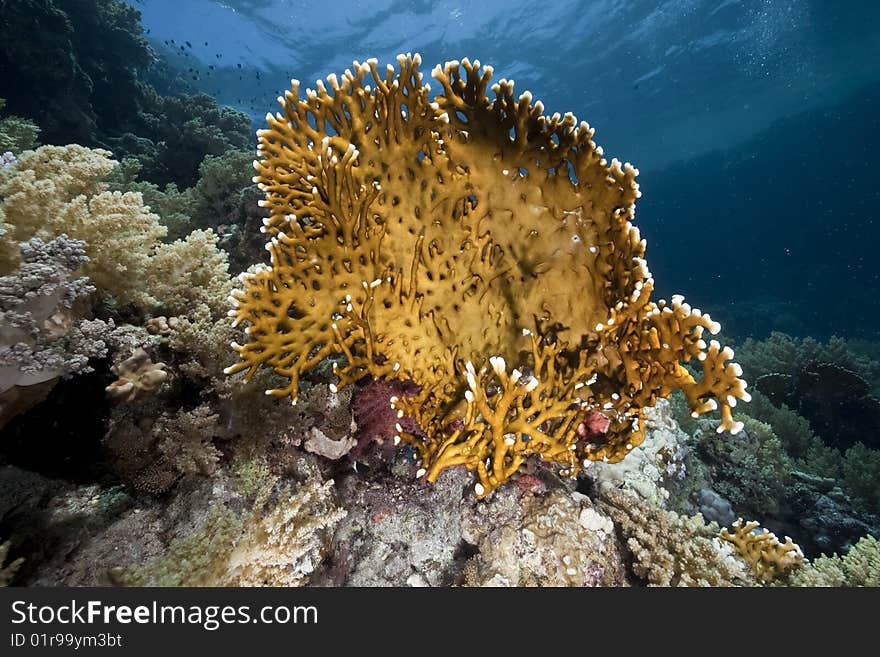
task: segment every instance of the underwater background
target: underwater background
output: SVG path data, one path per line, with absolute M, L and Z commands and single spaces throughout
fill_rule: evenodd
M 351 1 L 332 4 L 278 0 L 0 0 L 0 283 L 0 582 L 17 584 L 312 585 L 879 585 L 880 573 L 880 303 L 877 298 L 880 189 L 873 159 L 880 146 L 880 2 L 838 3 L 815 0 L 652 0 L 564 2 Z M 238 273 L 266 259 L 261 190 L 251 181 L 259 131 L 294 77 L 308 86 L 370 57 L 392 64 L 399 53 L 420 53 L 425 73 L 447 60 L 477 59 L 542 101 L 548 114 L 570 112 L 589 123 L 606 154 L 638 167 L 641 192 L 633 221 L 645 239 L 658 299 L 680 293 L 721 323 L 753 398 L 733 409 L 745 430 L 732 436 L 711 413 L 696 419 L 679 391 L 651 411 L 646 442 L 620 463 L 598 463 L 573 483 L 532 464 L 487 504 L 467 499 L 468 474 L 457 467 L 430 489 L 413 484 L 413 453 L 388 451 L 396 421 L 386 403 L 401 391 L 381 380 L 337 393 L 328 365 L 311 376 L 297 406 L 262 395 L 271 372 L 248 388 L 221 374 L 232 358 L 227 295 Z M 757 552 L 745 544 L 777 535 L 793 538 Z M 286 538 L 272 555 L 262 541 L 277 530 Z M 76 150 L 26 152 L 75 144 Z M 775 532 L 761 534 L 738 517 Z

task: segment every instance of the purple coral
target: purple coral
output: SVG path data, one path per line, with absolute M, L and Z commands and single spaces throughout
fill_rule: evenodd
M 76 277 L 75 272 L 87 259 L 84 253 L 84 243 L 62 235 L 48 242 L 35 238 L 20 244 L 22 265 L 11 274 L 0 277 L 0 393 L 16 386 L 29 386 L 69 374 L 89 371 L 88 360 L 106 354 L 105 338 L 112 326 L 99 320 L 85 320 L 74 309 L 75 301 L 92 293 L 94 288 L 86 277 Z
M 398 433 L 394 426 L 399 423 L 406 433 L 422 434 L 423 430 L 413 418 L 409 417 L 398 418 L 391 406 L 390 399 L 394 396 L 401 398 L 419 393 L 419 388 L 415 383 L 407 381 L 376 379 L 359 385 L 352 396 L 351 406 L 358 429 L 356 434 L 357 444 L 350 454 L 355 458 L 360 458 L 373 443 L 384 445 L 391 444 L 393 437 Z

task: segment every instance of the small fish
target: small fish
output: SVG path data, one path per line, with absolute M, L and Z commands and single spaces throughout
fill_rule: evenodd
M 192 44 L 188 41 L 185 41 L 186 46 L 190 48 L 192 48 Z

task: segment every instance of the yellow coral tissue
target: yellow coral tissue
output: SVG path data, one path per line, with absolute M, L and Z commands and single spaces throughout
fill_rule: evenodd
M 246 327 L 249 342 L 233 346 L 241 359 L 225 371 L 251 376 L 264 365 L 289 380 L 288 386 L 266 393 L 296 401 L 300 376 L 332 353 L 345 355 L 345 365 L 336 369 L 337 389 L 366 377 L 413 381 L 419 392 L 391 401 L 399 416 L 415 418 L 421 430 L 410 434 L 398 425 L 399 441 L 417 450 L 420 476 L 434 482 L 444 468 L 460 465 L 476 473 L 475 494 L 482 498 L 508 479 L 528 457 L 558 464 L 563 475 L 572 477 L 595 460 L 618 462 L 644 440 L 643 410 L 675 389 L 683 390 L 695 415 L 720 409 L 720 431 L 739 432 L 730 408 L 750 398 L 731 350 L 703 337 L 720 331 L 718 323 L 676 295 L 668 302 L 651 300 L 654 282 L 645 259 L 646 244 L 633 224 L 637 169 L 613 159 L 609 162 L 593 140 L 594 129 L 569 113 L 549 115 L 527 90 L 517 95 L 512 80 L 492 83 L 493 67 L 468 60 L 448 62 L 432 71 L 435 96 L 419 70 L 420 56 L 407 54 L 383 69 L 371 58 L 302 92 L 297 79 L 279 100 L 282 112 L 267 115 L 268 128 L 260 131 L 255 180 L 265 192 L 271 266 L 241 276 L 243 289 L 233 292 L 230 318 Z M 703 371 L 697 379 L 683 366 L 690 361 Z

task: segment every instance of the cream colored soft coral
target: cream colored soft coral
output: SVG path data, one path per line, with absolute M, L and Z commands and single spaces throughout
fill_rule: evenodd
M 167 244 L 160 244 L 150 259 L 148 269 L 145 273 L 148 288 L 163 311 L 176 315 L 188 314 L 202 304 L 207 305 L 216 316 L 225 314 L 226 298 L 232 285 L 228 272 L 228 260 L 225 252 L 217 248 L 218 237 L 211 229 L 194 231 L 183 239 Z
M 47 240 L 62 234 L 85 242 L 89 261 L 83 270 L 93 281 L 101 294 L 112 296 L 120 303 L 143 303 L 142 281 L 149 267 L 149 256 L 156 243 L 167 232 L 157 216 L 146 207 L 140 193 L 109 192 L 103 178 L 117 166 L 109 151 L 87 148 L 75 144 L 66 146 L 46 146 L 22 154 L 15 164 L 0 172 L 0 226 L 6 238 L 17 241 L 38 237 Z M 0 273 L 12 270 L 17 264 L 15 252 L 0 253 Z
M 14 165 L 0 171 L 0 231 L 4 248 L 0 248 L 0 275 L 13 270 L 18 265 L 18 250 L 5 248 L 8 242 L 22 241 L 35 236 L 47 240 L 62 234 L 85 242 L 88 261 L 82 270 L 93 282 L 100 296 L 110 297 L 120 304 L 131 304 L 141 309 L 158 310 L 175 315 L 185 314 L 204 303 L 217 315 L 224 313 L 225 298 L 231 286 L 226 255 L 217 248 L 217 237 L 211 230 L 196 230 L 181 240 L 168 244 L 160 242 L 168 233 L 159 216 L 146 206 L 139 192 L 109 191 L 104 179 L 117 165 L 108 151 L 69 145 L 64 147 L 48 146 L 23 153 Z

